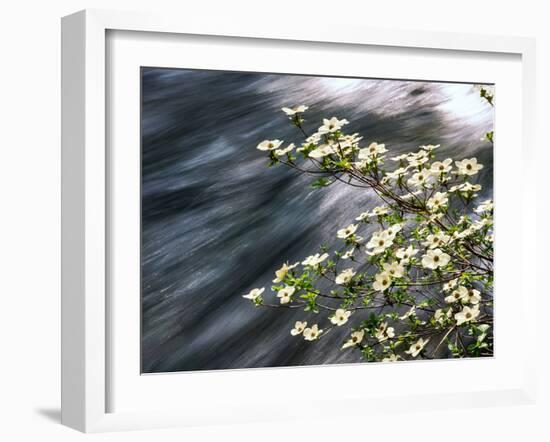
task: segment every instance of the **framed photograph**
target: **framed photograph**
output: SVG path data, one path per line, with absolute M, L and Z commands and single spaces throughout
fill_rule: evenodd
M 324 30 L 286 25 L 270 31 L 249 23 L 217 25 L 198 19 L 184 25 L 167 17 L 104 11 L 85 11 L 63 18 L 63 134 L 62 423 L 85 432 L 283 419 L 312 414 L 348 415 L 387 411 L 527 403 L 534 401 L 535 369 L 532 359 L 519 356 L 517 349 L 533 346 L 535 323 L 527 318 L 527 306 L 536 303 L 534 281 L 527 268 L 534 245 L 527 240 L 529 220 L 535 218 L 534 192 L 523 183 L 536 156 L 533 143 L 534 73 L 534 42 L 530 39 L 363 29 Z M 303 392 L 300 407 L 291 405 L 296 393 Z

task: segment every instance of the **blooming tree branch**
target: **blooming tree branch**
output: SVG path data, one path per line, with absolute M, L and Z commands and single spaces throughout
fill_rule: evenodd
M 365 146 L 359 133 L 347 134 L 344 130 L 349 121 L 335 117 L 325 119 L 315 132 L 308 134 L 304 118 L 307 106 L 282 109 L 303 139 L 297 146 L 277 139 L 263 141 L 256 147 L 268 155 L 269 166 L 282 165 L 315 178 L 313 187 L 320 188 L 339 183 L 362 189 L 369 189 L 379 201 L 373 208 L 358 213 L 353 222 L 334 232 L 341 245 L 334 251 L 326 247 L 296 263 L 285 263 L 276 271 L 271 289 L 273 301 L 266 299 L 265 288 L 256 288 L 244 296 L 259 307 L 304 309 L 304 318 L 290 330 L 289 338 L 302 336 L 306 341 L 317 341 L 338 327 L 349 327 L 349 337 L 340 344 L 343 351 L 358 351 L 364 360 L 389 362 L 421 358 L 491 356 L 493 351 L 493 200 L 477 201 L 482 187 L 475 179 L 484 166 L 475 159 L 436 158 L 439 145 L 423 145 L 415 152 L 394 156 L 385 145 L 373 142 Z M 483 85 L 479 94 L 493 107 L 495 92 Z M 493 143 L 493 131 L 483 138 Z

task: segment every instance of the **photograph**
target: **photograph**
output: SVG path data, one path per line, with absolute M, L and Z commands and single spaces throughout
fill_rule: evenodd
M 141 70 L 141 374 L 151 373 L 375 363 L 494 357 L 493 232 L 493 174 L 495 90 L 494 84 L 466 83 L 412 79 L 334 77 L 291 73 L 249 72 L 142 66 Z

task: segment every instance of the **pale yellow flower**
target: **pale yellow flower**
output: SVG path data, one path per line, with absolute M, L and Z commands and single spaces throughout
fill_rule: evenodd
M 433 269 L 446 266 L 450 260 L 450 256 L 442 251 L 441 249 L 435 249 L 431 250 L 428 250 L 426 254 L 422 257 L 422 266 L 426 268 Z
M 307 322 L 296 321 L 295 324 L 294 328 L 290 332 L 292 336 L 295 336 L 301 334 L 305 329 L 307 325 Z
M 343 349 L 354 346 L 360 344 L 364 337 L 364 330 L 358 330 L 360 331 L 356 331 L 351 334 L 351 338 L 345 342 L 341 349 Z
M 405 353 L 409 354 L 413 357 L 416 357 L 424 348 L 429 341 L 430 339 L 425 340 L 421 338 L 415 343 L 414 343 L 410 346 L 409 350 L 405 351 Z
M 322 134 L 335 132 L 340 129 L 344 125 L 350 123 L 345 119 L 339 120 L 335 117 L 330 118 L 332 119 L 323 119 L 323 125 L 318 129 L 318 133 Z
M 291 108 L 287 107 L 283 107 L 281 110 L 287 115 L 292 116 L 298 113 L 302 113 L 306 111 L 309 107 L 304 105 L 300 105 Z
M 341 229 L 337 231 L 337 237 L 343 239 L 347 238 L 354 234 L 359 226 L 356 224 L 351 224 L 345 228 Z
M 331 323 L 335 325 L 340 326 L 344 325 L 348 320 L 351 314 L 351 311 L 347 311 L 344 309 L 337 309 L 333 316 L 330 319 Z
M 461 324 L 475 320 L 480 314 L 479 306 L 475 305 L 474 307 L 464 306 L 462 311 L 455 314 L 454 317 L 457 322 L 457 326 L 463 325 Z
M 276 140 L 265 140 L 258 144 L 257 149 L 263 151 L 268 151 L 278 149 L 283 142 L 284 141 L 280 140 L 274 139 Z
M 458 174 L 461 175 L 471 176 L 477 174 L 477 172 L 483 168 L 483 164 L 478 164 L 476 158 L 471 158 L 469 159 L 465 159 L 461 161 L 455 161 L 455 164 L 458 170 L 457 171 Z
M 318 252 L 317 254 L 308 256 L 302 263 L 302 265 L 315 267 L 325 260 L 329 255 L 325 253 L 321 255 Z
M 336 277 L 335 282 L 336 284 L 343 285 L 348 283 L 352 280 L 353 276 L 357 273 L 351 268 L 349 268 L 344 270 Z
M 289 265 L 288 263 L 284 263 L 282 267 L 275 272 L 276 277 L 273 281 L 274 283 L 278 283 L 283 281 L 289 271 L 294 268 L 298 265 L 298 263 L 292 264 L 294 265 Z
M 287 304 L 291 301 L 291 297 L 294 293 L 296 289 L 292 286 L 285 286 L 285 287 L 279 290 L 276 297 L 280 298 L 280 303 L 283 304 Z
M 265 288 L 254 288 L 247 294 L 242 296 L 243 298 L 252 300 L 253 301 L 254 301 L 261 297 L 261 295 L 265 290 Z
M 304 339 L 308 341 L 312 341 L 318 339 L 318 338 L 321 334 L 324 331 L 319 329 L 317 324 L 315 324 L 310 328 L 305 328 L 303 332 Z
M 273 153 L 277 156 L 281 156 L 286 154 L 294 149 L 295 146 L 292 142 L 289 146 L 283 149 L 276 149 Z

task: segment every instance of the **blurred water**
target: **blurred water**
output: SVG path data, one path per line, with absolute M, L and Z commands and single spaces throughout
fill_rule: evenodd
M 336 230 L 349 224 L 365 207 L 372 208 L 374 202 L 368 192 L 339 184 L 320 190 L 309 189 L 310 179 L 283 167 L 266 168 L 266 156 L 255 148 L 266 137 L 300 142 L 299 134 L 279 108 L 301 104 L 310 105 L 305 124 L 315 131 L 323 117 L 347 118 L 351 123 L 345 131 L 362 133 L 366 142 L 383 142 L 395 154 L 417 149 L 420 144 L 442 144 L 437 155 L 461 158 L 476 155 L 485 166 L 480 177 L 487 198 L 492 195 L 492 145 L 479 139 L 493 126 L 493 110 L 470 85 L 379 80 L 364 80 L 150 68 L 142 69 L 142 371 L 153 372 L 358 362 L 358 351 L 339 352 L 336 346 L 348 331 L 338 330 L 312 345 L 288 334 L 297 318 L 317 322 L 313 314 L 285 309 L 258 309 L 240 296 L 255 287 L 265 286 L 268 292 L 273 273 L 285 261 L 295 262 L 317 251 L 320 243 L 334 243 Z

